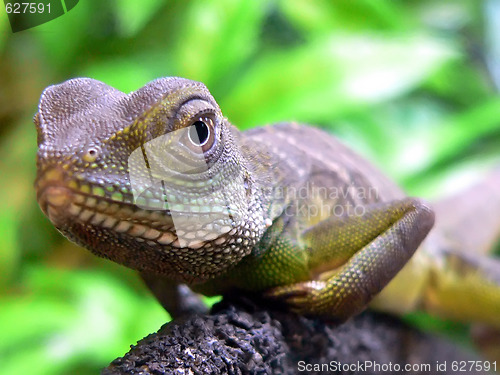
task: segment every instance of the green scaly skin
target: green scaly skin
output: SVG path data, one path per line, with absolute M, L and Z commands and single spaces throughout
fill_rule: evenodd
M 321 315 L 343 320 L 359 312 L 376 296 L 375 304 L 386 310 L 399 312 L 426 306 L 440 288 L 429 282 L 438 262 L 432 262 L 432 252 L 419 251 L 419 262 L 409 261 L 434 224 L 434 212 L 420 200 L 406 197 L 397 187 L 367 162 L 332 137 L 314 128 L 293 124 L 280 124 L 241 133 L 224 118 L 216 102 L 203 84 L 179 78 L 159 79 L 128 95 L 95 80 L 81 78 L 47 88 L 42 95 L 35 121 L 38 133 L 37 179 L 36 184 L 38 201 L 44 213 L 66 237 L 97 254 L 139 271 L 164 306 L 175 315 L 185 312 L 175 285 L 185 283 L 195 291 L 209 295 L 241 290 L 259 292 L 268 297 L 282 300 L 299 313 Z M 498 307 L 498 288 L 496 284 L 494 304 Z M 443 316 L 455 306 L 445 306 Z M 444 309 L 437 301 L 434 310 Z M 400 288 L 398 280 L 404 281 L 407 285 Z

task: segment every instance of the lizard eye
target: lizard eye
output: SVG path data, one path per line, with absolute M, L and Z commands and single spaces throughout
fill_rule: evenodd
M 184 143 L 191 149 L 195 152 L 199 152 L 200 148 L 204 152 L 208 151 L 213 145 L 215 141 L 215 122 L 213 116 L 204 116 L 195 119 L 187 129 L 187 139 Z

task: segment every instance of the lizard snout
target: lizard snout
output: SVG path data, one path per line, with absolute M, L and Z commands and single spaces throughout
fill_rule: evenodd
M 40 207 L 44 213 L 56 227 L 60 228 L 64 223 L 68 215 L 68 210 L 73 200 L 73 194 L 70 188 L 66 186 L 65 181 L 64 172 L 60 169 L 56 167 L 45 169 L 45 171 L 36 179 L 35 185 L 37 192 L 37 199 Z

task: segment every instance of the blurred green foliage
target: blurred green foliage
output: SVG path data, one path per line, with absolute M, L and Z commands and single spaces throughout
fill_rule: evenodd
M 64 16 L 33 29 L 12 35 L 5 12 L 0 12 L 0 207 L 0 371 L 9 374 L 91 374 L 99 370 L 143 336 L 156 330 L 168 317 L 144 289 L 133 272 L 95 257 L 62 239 L 40 213 L 32 186 L 35 173 L 36 136 L 31 120 L 43 87 L 77 76 L 91 76 L 128 92 L 160 76 L 180 76 L 205 82 L 229 119 L 242 129 L 277 121 L 292 120 L 314 124 L 338 135 L 398 180 L 411 194 L 433 197 L 464 184 L 500 160 L 500 100 L 485 61 L 488 51 L 483 2 L 474 0 L 453 1 L 331 0 L 169 0 L 113 1 L 85 0 Z

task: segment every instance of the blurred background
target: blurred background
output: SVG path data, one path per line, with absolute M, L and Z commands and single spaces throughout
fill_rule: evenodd
M 0 374 L 94 374 L 148 333 L 155 331 L 169 319 L 141 284 L 134 272 L 96 257 L 63 239 L 42 215 L 36 203 L 33 182 L 35 175 L 36 136 L 32 119 L 44 87 L 78 76 L 94 77 L 127 93 L 160 76 L 180 76 L 205 82 L 226 115 L 240 130 L 287 119 L 313 124 L 333 133 L 378 165 L 413 195 L 435 198 L 471 183 L 485 171 L 500 163 L 500 2 L 496 0 L 427 0 L 354 0 L 162 0 L 82 0 L 73 10 L 58 19 L 26 31 L 12 33 L 4 9 L 0 13 Z M 411 318 L 428 329 L 447 325 L 452 335 L 465 327 L 418 317 Z

